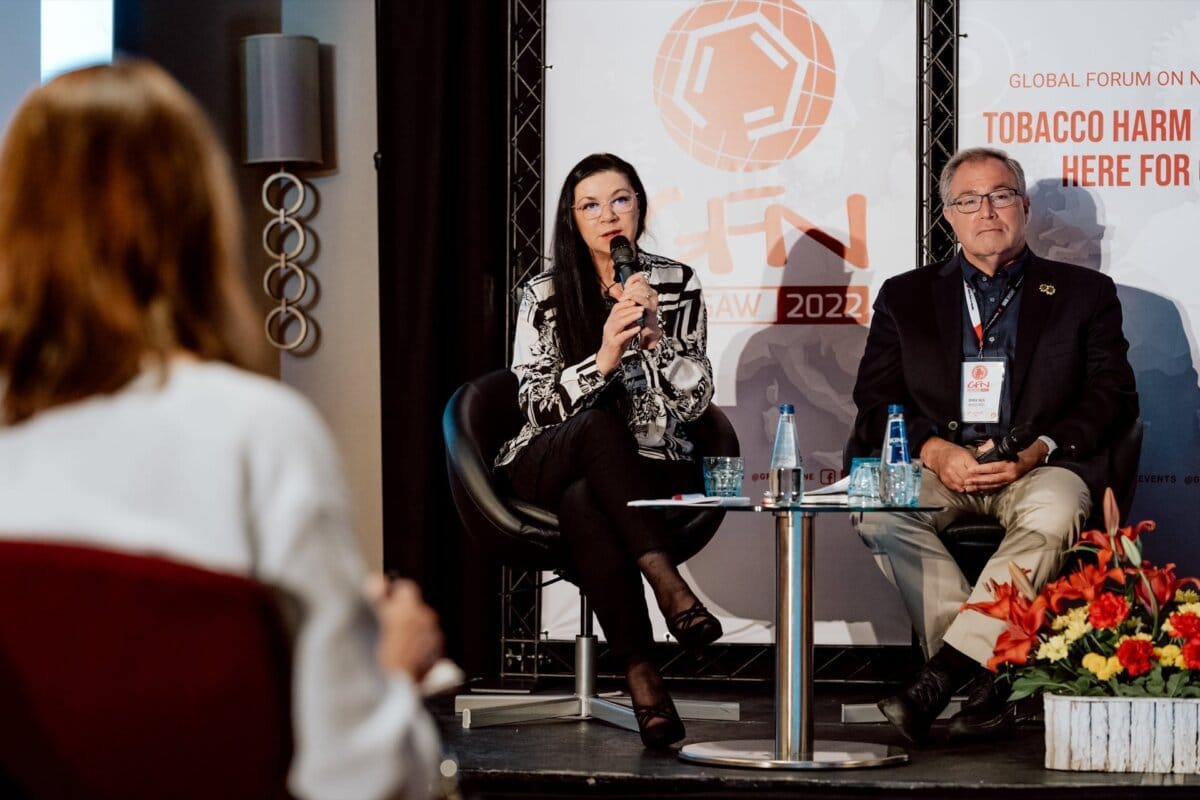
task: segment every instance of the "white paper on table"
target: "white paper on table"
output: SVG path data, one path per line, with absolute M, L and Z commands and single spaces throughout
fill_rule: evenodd
M 808 497 L 828 495 L 843 495 L 847 494 L 849 482 L 849 475 L 840 480 L 826 486 L 811 490 L 805 488 L 804 497 Z
M 701 494 L 684 494 L 672 498 L 633 500 L 626 503 L 630 507 L 659 507 L 678 506 L 701 507 L 709 506 L 714 507 L 738 507 L 751 505 L 750 497 L 729 497 L 709 496 Z

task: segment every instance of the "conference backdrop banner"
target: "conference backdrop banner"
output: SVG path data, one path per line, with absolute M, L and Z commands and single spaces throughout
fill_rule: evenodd
M 959 146 L 986 145 L 1002 148 L 1017 158 L 1026 170 L 1031 201 L 1030 241 L 1035 253 L 1104 272 L 1117 283 L 1146 432 L 1131 520 L 1155 519 L 1159 528 L 1144 539 L 1148 559 L 1178 564 L 1178 574 L 1200 574 L 1200 554 L 1195 535 L 1200 512 L 1200 390 L 1196 381 L 1200 329 L 1200 278 L 1196 271 L 1197 233 L 1200 229 L 1200 108 L 1200 6 L 1189 0 L 1145 0 L 1137 4 L 1058 0 L 1052 3 L 1021 0 L 961 0 Z
M 744 494 L 761 496 L 780 403 L 795 404 L 808 487 L 824 486 L 841 477 L 842 450 L 853 419 L 852 389 L 875 295 L 883 279 L 913 266 L 916 246 L 915 0 L 812 1 L 752 0 L 697 2 L 622 0 L 548 0 L 546 35 L 546 231 L 552 231 L 554 210 L 565 174 L 582 157 L 597 150 L 617 153 L 638 168 L 650 198 L 648 233 L 641 247 L 685 262 L 696 268 L 705 288 L 717 403 L 730 415 L 739 435 L 746 464 Z M 824 515 L 818 524 L 815 607 L 817 641 L 834 643 L 909 642 L 911 630 L 898 601 L 844 515 Z M 773 641 L 774 591 L 773 517 L 733 512 L 709 546 L 685 566 L 704 601 L 724 619 L 728 642 Z M 578 628 L 575 589 L 559 585 L 545 592 L 543 625 L 553 638 L 571 638 Z M 659 639 L 665 631 L 659 614 L 652 614 Z

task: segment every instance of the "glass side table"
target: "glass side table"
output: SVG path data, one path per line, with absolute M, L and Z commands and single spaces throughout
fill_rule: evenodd
M 726 511 L 772 514 L 775 518 L 777 583 L 776 590 L 776 677 L 775 701 L 776 717 L 775 738 L 713 741 L 685 745 L 678 754 L 681 759 L 705 764 L 766 769 L 820 769 L 868 767 L 906 763 L 909 755 L 901 748 L 892 745 L 835 740 L 815 740 L 813 728 L 813 650 L 812 577 L 815 516 L 822 514 L 864 511 L 912 512 L 941 510 L 936 506 L 848 505 L 843 498 L 842 502 L 808 501 L 788 506 L 766 506 L 759 504 L 721 504 Z M 642 501 L 639 505 L 655 507 L 652 502 Z M 661 506 L 677 505 L 666 501 Z

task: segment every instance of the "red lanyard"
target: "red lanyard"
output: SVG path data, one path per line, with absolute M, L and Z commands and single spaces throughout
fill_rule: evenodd
M 986 324 L 982 324 L 980 311 L 974 289 L 968 281 L 964 279 L 964 288 L 969 317 L 979 345 L 979 353 L 982 357 L 984 337 L 993 326 L 1008 306 L 1020 287 L 1025 277 L 1023 273 L 1010 286 Z

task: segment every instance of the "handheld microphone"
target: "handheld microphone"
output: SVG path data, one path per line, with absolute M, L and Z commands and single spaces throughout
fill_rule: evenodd
M 628 280 L 635 275 L 637 260 L 629 240 L 624 235 L 616 235 L 610 242 L 610 253 L 613 261 L 615 276 L 623 288 Z M 645 327 L 645 313 L 637 320 L 640 327 Z
M 1007 434 L 1000 438 L 991 449 L 976 455 L 976 461 L 981 464 L 1004 460 L 1016 462 L 1019 452 L 1030 446 L 1037 438 L 1031 426 L 1027 424 L 1021 424 L 1016 426 Z
M 610 252 L 614 266 L 615 276 L 622 286 L 635 274 L 636 257 L 629 241 L 624 235 L 617 235 L 610 242 Z

